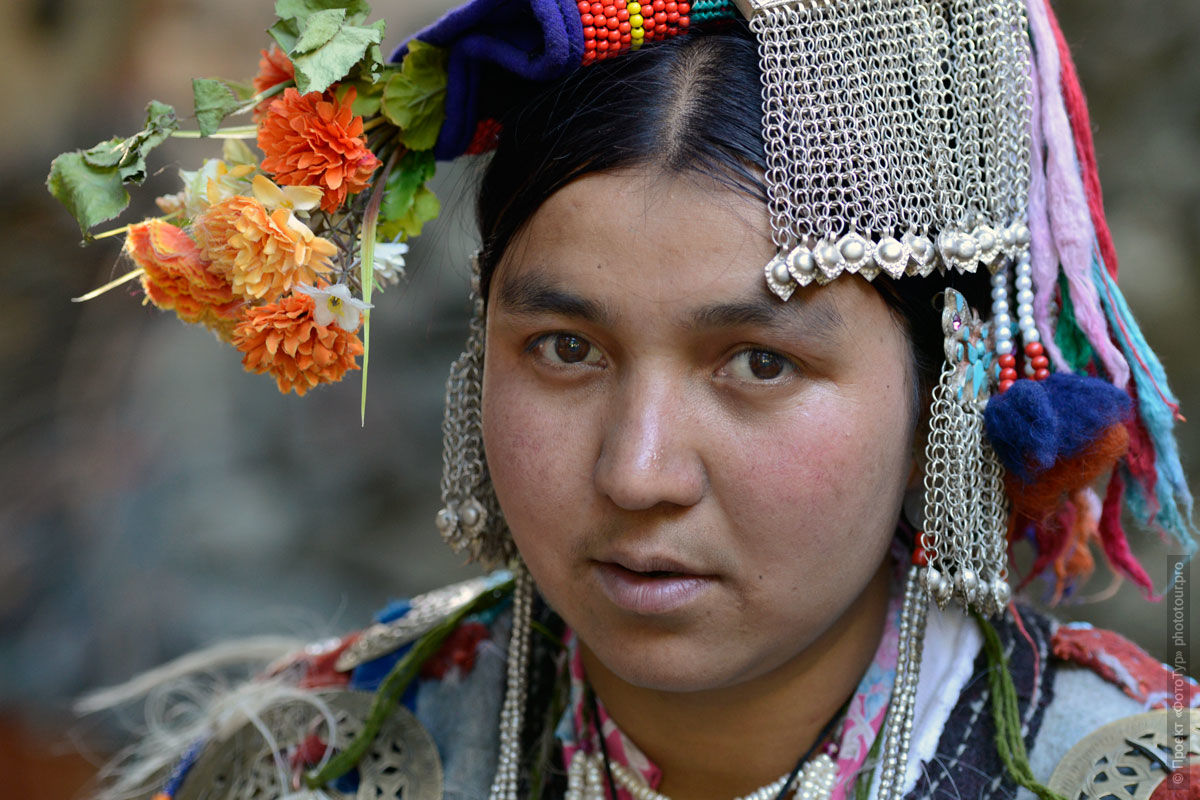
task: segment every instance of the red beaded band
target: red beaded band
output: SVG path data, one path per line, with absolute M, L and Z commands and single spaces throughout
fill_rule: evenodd
M 673 0 L 651 0 L 645 3 L 634 0 L 580 0 L 577 5 L 583 26 L 584 42 L 583 64 L 589 64 L 640 46 L 643 42 L 667 38 L 684 32 L 690 24 L 690 3 Z
M 1044 380 L 1050 376 L 1049 360 L 1045 353 L 1043 345 L 1039 342 L 1030 342 L 1025 345 L 1024 353 L 1028 360 L 1027 370 L 1029 378 L 1039 381 Z M 1016 358 L 1012 353 L 999 356 L 998 363 L 1000 369 L 998 377 L 998 391 L 1002 393 L 1008 390 L 1019 377 Z

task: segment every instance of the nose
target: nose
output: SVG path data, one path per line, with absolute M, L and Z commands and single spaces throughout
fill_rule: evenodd
M 617 399 L 617 407 L 608 419 L 601 448 L 594 470 L 594 482 L 597 490 L 619 507 L 628 510 L 646 510 L 661 505 L 680 507 L 695 505 L 706 493 L 707 477 L 702 453 L 697 445 L 703 441 L 702 428 L 687 407 L 682 388 L 662 381 L 643 380 L 632 384 Z

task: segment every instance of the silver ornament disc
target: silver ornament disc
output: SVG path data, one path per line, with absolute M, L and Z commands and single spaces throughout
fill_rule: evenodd
M 1105 725 L 1082 739 L 1063 757 L 1049 779 L 1047 786 L 1070 800 L 1098 800 L 1105 797 L 1114 800 L 1148 800 L 1162 781 L 1183 778 L 1182 768 L 1200 758 L 1200 712 L 1194 709 L 1175 709 L 1167 708 L 1129 716 Z
M 257 721 L 270 734 L 278 751 L 274 751 L 258 726 L 248 720 L 220 741 L 209 742 L 175 794 L 175 800 L 268 800 L 300 796 L 292 783 L 294 776 L 288 762 L 290 752 L 315 733 L 326 743 L 331 739 L 326 718 L 312 703 L 290 698 L 259 712 Z M 443 793 L 443 771 L 435 742 L 418 720 L 405 707 L 397 705 L 389 714 L 380 731 L 356 766 L 359 777 L 355 800 L 441 800 Z M 313 693 L 331 710 L 336 727 L 335 749 L 340 750 L 361 733 L 375 694 L 338 689 Z M 331 800 L 347 800 L 351 796 L 327 785 L 319 791 Z M 281 773 L 288 784 L 280 786 Z

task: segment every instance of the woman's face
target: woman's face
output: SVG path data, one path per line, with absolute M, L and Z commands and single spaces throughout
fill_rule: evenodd
M 876 291 L 856 277 L 801 291 L 785 304 L 767 292 L 761 268 L 774 253 L 764 205 L 702 179 L 627 172 L 590 175 L 549 197 L 509 248 L 490 286 L 483 410 L 485 444 L 495 489 L 519 550 L 545 598 L 607 669 L 636 686 L 681 691 L 728 687 L 764 675 L 790 662 L 852 610 L 886 556 L 912 466 L 911 356 L 904 332 Z

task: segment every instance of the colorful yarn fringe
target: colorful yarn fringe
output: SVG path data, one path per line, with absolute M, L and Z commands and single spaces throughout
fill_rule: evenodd
M 1174 435 L 1178 407 L 1159 360 L 1150 349 L 1116 285 L 1117 255 L 1104 214 L 1089 117 L 1076 70 L 1048 0 L 1027 0 L 1033 50 L 1032 75 L 1033 146 L 1029 220 L 1034 286 L 1034 317 L 1057 375 L 1058 385 L 1036 388 L 1021 380 L 988 404 L 988 434 L 1010 474 L 1008 486 L 1014 505 L 1010 539 L 1030 538 L 1037 554 L 1027 580 L 1049 570 L 1053 573 L 1055 601 L 1068 594 L 1073 582 L 1092 573 L 1091 547 L 1099 546 L 1113 570 L 1153 595 L 1151 580 L 1133 555 L 1121 524 L 1121 507 L 1126 504 L 1139 520 L 1172 537 L 1189 557 L 1196 550 L 1193 499 L 1185 480 Z M 1089 486 L 1107 475 L 1103 502 Z M 1087 382 L 1102 379 L 1114 388 L 1106 394 Z M 1071 373 L 1081 376 L 1065 383 L 1059 379 Z

